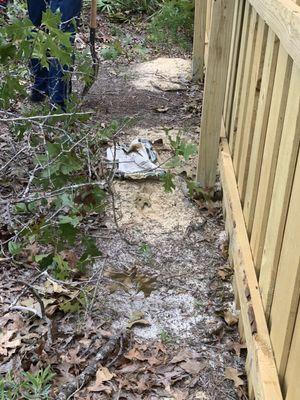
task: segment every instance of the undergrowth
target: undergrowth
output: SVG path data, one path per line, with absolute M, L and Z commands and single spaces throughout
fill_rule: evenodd
M 178 45 L 184 48 L 189 48 L 192 42 L 194 21 L 194 2 L 190 0 L 165 0 L 162 4 L 159 10 L 152 16 L 149 29 L 151 39 L 154 43 L 165 44 L 169 45 L 174 44 Z
M 9 373 L 2 379 L 0 375 L 0 400 L 50 400 L 51 383 L 55 375 L 48 366 L 46 369 L 41 369 L 35 373 L 25 372 L 22 373 L 20 379 L 15 379 L 11 373 Z
M 154 43 L 168 45 L 176 44 L 184 48 L 190 48 L 193 34 L 194 14 L 194 0 L 98 0 L 98 7 L 100 11 L 107 14 L 112 21 L 119 22 L 124 22 L 129 20 L 131 16 L 139 14 L 146 15 L 149 22 L 149 28 L 148 26 L 150 40 Z M 115 55 L 117 53 L 112 50 Z

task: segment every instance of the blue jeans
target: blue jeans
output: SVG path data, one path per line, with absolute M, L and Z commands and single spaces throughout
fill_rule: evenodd
M 65 72 L 70 71 L 70 66 L 61 66 L 57 59 L 50 59 L 49 68 L 42 67 L 38 59 L 31 59 L 31 70 L 34 77 L 34 82 L 33 89 L 44 94 L 49 95 L 51 103 L 63 106 L 68 98 L 71 90 L 71 80 L 65 78 Z M 61 19 L 61 29 L 65 32 L 70 32 L 75 34 L 75 28 L 73 19 L 79 17 L 81 12 L 82 0 L 27 0 L 28 6 L 29 17 L 35 26 L 39 26 L 42 21 L 42 14 L 49 6 L 52 12 L 60 11 L 62 16 Z M 71 40 L 74 41 L 74 35 Z

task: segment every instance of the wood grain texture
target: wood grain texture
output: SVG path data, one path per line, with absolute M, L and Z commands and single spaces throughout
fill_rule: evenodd
M 235 275 L 236 289 L 238 293 L 244 332 L 249 355 L 248 364 L 249 371 L 255 394 L 256 400 L 277 400 L 282 399 L 275 363 L 263 308 L 260 295 L 246 229 L 239 197 L 232 161 L 227 139 L 222 139 L 221 143 L 220 158 L 219 162 L 220 166 L 221 179 L 224 192 L 224 204 L 226 211 L 226 224 L 230 239 L 230 252 L 232 256 Z
M 288 98 L 279 150 L 269 215 L 263 252 L 260 274 L 260 288 L 266 315 L 269 316 L 271 306 L 273 299 L 274 289 L 275 285 L 280 254 L 282 248 L 283 238 L 286 221 L 289 205 L 299 148 L 300 138 L 300 70 L 294 65 L 293 67 Z
M 193 71 L 193 79 L 196 81 L 203 81 L 204 75 L 205 50 L 206 30 L 207 6 L 207 2 L 202 0 L 195 0 L 195 25 L 194 34 L 193 57 L 193 61 L 192 65 Z
M 274 82 L 274 94 L 272 98 L 267 129 L 259 183 L 255 208 L 253 224 L 250 243 L 257 275 L 260 271 L 268 219 L 269 215 L 272 196 L 279 149 L 281 138 L 285 112 L 290 84 L 290 80 L 292 68 L 292 61 L 289 57 L 284 48 L 280 46 L 279 51 Z
M 239 169 L 237 173 L 238 179 L 238 186 L 242 205 L 244 200 L 248 176 L 250 156 L 251 156 L 253 136 L 255 125 L 257 118 L 258 105 L 259 95 L 261 87 L 263 67 L 264 63 L 267 39 L 268 28 L 264 21 L 260 18 L 259 18 L 252 65 L 251 69 L 250 84 L 248 95 L 244 127 L 243 130 L 243 145 L 240 150 L 241 153 L 240 158 Z
M 237 72 L 234 93 L 232 109 L 230 117 L 229 143 L 229 144 L 232 155 L 234 155 L 237 130 L 238 117 L 240 106 L 242 88 L 243 78 L 244 78 L 245 62 L 247 51 L 247 41 L 249 32 L 251 9 L 248 1 L 246 1 L 244 15 L 242 25 L 242 33 L 239 51 L 239 56 Z
M 294 178 L 293 187 L 289 207 L 280 257 L 271 311 L 270 316 L 270 334 L 279 375 L 282 383 L 284 377 L 293 334 L 300 295 L 300 248 L 299 244 L 300 232 L 300 158 L 299 156 Z M 300 130 L 300 122 L 298 127 Z
M 243 210 L 247 229 L 249 236 L 251 236 L 258 189 L 260 175 L 267 128 L 269 119 L 272 96 L 277 96 L 276 89 L 274 82 L 275 75 L 278 59 L 279 41 L 271 29 L 269 29 L 268 34 L 265 58 L 258 104 L 251 152 L 249 166 L 249 173 L 247 183 Z
M 294 1 L 290 0 L 249 0 L 252 5 L 278 37 L 281 43 L 291 57 L 300 68 L 300 9 Z
M 233 163 L 235 170 L 236 174 L 238 174 L 241 157 L 241 151 L 243 147 L 244 137 L 244 129 L 246 117 L 246 113 L 248 104 L 252 69 L 253 63 L 255 46 L 257 33 L 258 23 L 258 15 L 252 7 L 251 13 L 249 30 L 249 34 L 247 40 L 245 61 L 244 72 L 242 83 L 241 95 L 238 115 L 237 120 L 237 127 L 236 134 L 235 149 L 233 157 Z
M 214 0 L 213 7 L 212 20 L 209 47 L 208 63 L 205 82 L 203 109 L 201 124 L 201 128 L 197 177 L 197 181 L 200 183 L 201 187 L 210 189 L 214 187 L 216 176 L 220 133 L 225 95 L 230 48 L 230 42 L 232 31 L 232 25 L 234 13 L 234 2 L 231 0 Z
M 285 396 L 285 400 L 299 400 L 300 398 L 299 370 L 300 350 L 300 303 L 298 306 L 297 318 L 294 331 L 292 344 L 291 345 L 287 367 L 284 380 L 283 389 Z

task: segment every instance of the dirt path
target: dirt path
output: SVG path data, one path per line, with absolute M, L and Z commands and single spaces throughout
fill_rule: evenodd
M 184 188 L 179 178 L 177 189 L 171 193 L 164 192 L 162 183 L 155 181 L 140 182 L 116 181 L 114 185 L 115 199 L 115 213 L 121 234 L 116 233 L 112 212 L 108 213 L 101 230 L 95 233 L 100 247 L 106 256 L 104 263 L 104 282 L 98 293 L 99 320 L 105 329 L 116 331 L 132 326 L 131 349 L 111 372 L 116 375 L 105 383 L 101 382 L 101 389 L 94 395 L 81 394 L 78 398 L 103 398 L 138 399 L 192 399 L 213 400 L 245 398 L 245 388 L 239 377 L 244 368 L 244 359 L 240 357 L 241 347 L 237 332 L 231 280 L 231 271 L 227 261 L 226 238 L 220 204 L 215 204 L 211 210 L 195 204 L 186 195 Z M 187 140 L 197 141 L 201 92 L 199 87 L 190 84 L 190 60 L 161 58 L 129 66 L 119 66 L 118 70 L 111 66 L 105 66 L 89 97 L 86 105 L 93 107 L 103 122 L 135 116 L 135 126 L 123 130 L 119 137 L 120 143 L 127 143 L 136 138 L 147 138 L 153 142 L 158 140 L 163 143 L 159 155 L 163 160 L 169 151 L 165 128 L 174 133 L 181 132 Z M 191 160 L 187 168 L 192 178 L 195 170 L 195 160 Z M 113 398 L 114 389 L 119 385 L 118 395 Z M 156 110 L 163 107 L 166 111 L 162 113 Z

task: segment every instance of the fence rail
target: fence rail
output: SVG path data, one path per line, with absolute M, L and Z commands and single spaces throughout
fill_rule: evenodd
M 248 350 L 247 366 L 250 385 L 250 396 L 259 399 L 274 400 L 279 399 L 296 400 L 300 398 L 300 203 L 300 0 L 196 0 L 194 60 L 194 68 L 205 68 L 205 89 L 199 151 L 198 180 L 203 187 L 209 189 L 214 186 L 217 170 L 217 158 L 224 191 L 224 207 L 226 214 L 226 223 L 230 238 L 230 251 L 235 273 L 236 297 L 241 309 L 241 331 L 246 339 Z M 195 79 L 203 78 L 201 72 L 195 71 Z

